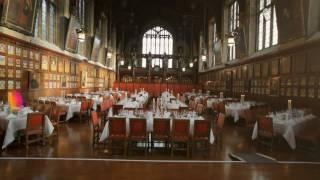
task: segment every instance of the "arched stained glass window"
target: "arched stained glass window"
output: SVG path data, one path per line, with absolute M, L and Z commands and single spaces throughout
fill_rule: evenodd
M 173 51 L 173 39 L 172 34 L 165 29 L 159 26 L 156 26 L 151 29 L 150 29 L 143 35 L 142 44 L 143 44 L 142 48 L 142 52 L 143 54 L 147 54 L 151 53 L 153 55 L 164 55 L 164 54 L 168 55 L 172 55 Z M 157 58 L 153 58 L 151 63 L 152 67 L 156 66 L 157 65 L 161 67 L 162 69 L 163 64 L 162 59 Z M 142 67 L 146 68 L 146 60 L 144 57 L 142 60 Z M 168 59 L 168 68 L 172 68 L 172 59 Z

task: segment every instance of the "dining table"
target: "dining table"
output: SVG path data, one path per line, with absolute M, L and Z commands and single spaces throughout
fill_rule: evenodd
M 311 120 L 315 118 L 315 115 L 311 114 L 312 113 L 307 113 L 303 110 L 299 109 L 292 109 L 294 110 L 289 110 L 278 112 L 271 112 L 266 116 L 272 118 L 273 125 L 273 129 L 276 134 L 280 134 L 286 141 L 290 147 L 292 149 L 296 149 L 296 143 L 295 134 L 303 127 L 304 123 Z M 252 140 L 254 140 L 259 137 L 258 136 L 258 124 L 256 121 L 252 134 Z
M 35 112 L 29 107 L 25 107 L 21 109 L 15 114 L 7 111 L 0 111 L 0 123 L 2 127 L 5 131 L 5 134 L 2 146 L 2 149 L 4 149 L 14 141 L 18 131 L 21 130 L 26 129 L 27 123 L 27 115 L 30 113 Z M 45 116 L 45 127 L 44 131 L 46 136 L 50 136 L 53 132 L 54 131 L 54 127 L 51 122 L 48 116 Z

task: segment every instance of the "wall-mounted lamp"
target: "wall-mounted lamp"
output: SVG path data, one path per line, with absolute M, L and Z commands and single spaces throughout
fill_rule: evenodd
M 80 28 L 81 29 L 76 29 L 77 34 L 79 42 L 84 42 L 85 40 L 85 35 L 84 30 Z
M 202 51 L 201 60 L 204 62 L 207 60 L 206 51 L 204 48 Z
M 107 58 L 110 59 L 112 58 L 112 53 L 110 52 L 107 53 Z
M 194 65 L 192 61 L 189 63 L 189 67 L 192 68 Z

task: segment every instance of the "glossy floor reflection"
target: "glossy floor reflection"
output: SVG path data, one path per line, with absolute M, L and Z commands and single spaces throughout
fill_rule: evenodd
M 106 147 L 103 145 L 93 148 L 91 144 L 92 138 L 92 131 L 91 127 L 88 123 L 70 122 L 68 123 L 60 124 L 60 132 L 59 137 L 51 137 L 47 145 L 46 146 L 36 145 L 31 145 L 28 151 L 23 147 L 25 146 L 16 143 L 9 146 L 6 150 L 1 152 L 1 157 L 47 157 L 70 158 L 112 158 L 145 159 L 189 159 L 181 154 L 172 158 L 168 153 L 164 153 L 161 151 L 155 151 L 152 155 L 150 154 L 146 157 L 141 153 L 137 152 L 132 156 L 110 156 L 106 151 Z M 212 145 L 208 156 L 201 153 L 198 153 L 190 159 L 194 160 L 214 160 L 225 161 L 230 160 L 227 154 L 238 152 L 252 153 L 256 152 L 264 154 L 274 158 L 280 161 L 311 161 L 315 162 L 320 161 L 320 152 L 305 151 L 299 149 L 295 150 L 291 150 L 284 140 L 280 140 L 279 144 L 276 144 L 272 150 L 268 147 L 253 142 L 250 137 L 251 133 L 243 127 L 235 125 L 227 125 L 225 128 L 223 138 L 223 144 L 222 149 Z
M 286 177 L 289 179 L 318 179 L 320 175 L 318 171 L 320 164 L 288 164 L 280 161 L 305 161 L 320 162 L 320 153 L 316 152 L 303 151 L 298 149 L 294 151 L 290 149 L 284 141 L 280 141 L 272 150 L 268 147 L 256 144 L 250 139 L 251 132 L 249 132 L 243 127 L 236 125 L 227 125 L 224 130 L 223 143 L 222 149 L 212 146 L 208 156 L 199 153 L 191 158 L 180 155 L 171 158 L 169 154 L 158 151 L 145 157 L 142 153 L 136 153 L 132 156 L 111 156 L 105 152 L 106 148 L 102 145 L 93 149 L 91 142 L 91 126 L 87 123 L 80 123 L 76 121 L 62 124 L 61 123 L 59 137 L 52 137 L 46 146 L 36 145 L 31 145 L 28 151 L 21 145 L 16 143 L 9 146 L 6 150 L 1 152 L 0 162 L 0 179 L 27 179 L 31 178 L 38 179 L 86 179 L 86 177 L 102 179 L 100 178 L 107 177 L 109 179 L 151 179 L 168 179 L 208 179 L 212 178 L 219 179 L 274 179 Z M 260 163 L 256 164 L 252 163 L 231 162 L 228 154 L 234 152 L 258 152 L 277 159 L 281 163 L 266 164 Z M 118 162 L 117 159 L 140 160 L 187 160 L 183 162 L 138 162 L 134 161 Z M 206 161 L 208 160 L 220 162 L 210 162 L 204 163 L 194 162 L 194 160 Z M 23 159 L 5 159 L 11 157 L 19 157 Z M 24 157 L 34 158 L 35 157 L 40 159 L 25 159 Z M 75 159 L 59 159 L 61 158 L 77 158 Z M 54 158 L 52 159 L 41 159 L 42 158 Z M 115 161 L 110 161 L 110 159 L 115 159 Z

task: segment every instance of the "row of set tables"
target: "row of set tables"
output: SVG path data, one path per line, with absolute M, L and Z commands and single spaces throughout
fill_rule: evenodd
M 173 119 L 186 119 L 190 120 L 190 130 L 189 128 L 190 135 L 193 135 L 194 127 L 194 120 L 204 120 L 203 116 L 199 116 L 196 112 L 187 110 L 183 111 L 169 111 L 172 110 L 176 110 L 182 108 L 188 107 L 187 105 L 179 100 L 172 94 L 168 90 L 162 93 L 160 98 L 163 103 L 163 107 L 153 107 L 152 110 L 144 110 L 140 109 L 132 110 L 128 110 L 124 107 L 128 107 L 128 103 L 131 105 L 133 104 L 131 100 L 125 102 L 127 103 L 123 103 L 123 108 L 118 115 L 113 115 L 112 108 L 109 112 L 109 117 L 118 117 L 126 118 L 127 134 L 129 134 L 129 126 L 130 118 L 145 118 L 147 123 L 147 131 L 152 133 L 153 129 L 153 122 L 154 118 L 166 118 L 170 119 L 170 125 L 172 129 L 172 123 Z M 99 141 L 102 142 L 108 138 L 109 134 L 109 121 L 107 121 L 105 125 Z M 213 144 L 214 140 L 214 136 L 212 130 L 210 132 L 210 143 Z M 133 107 L 135 106 L 129 106 L 131 108 L 139 108 L 139 106 Z

